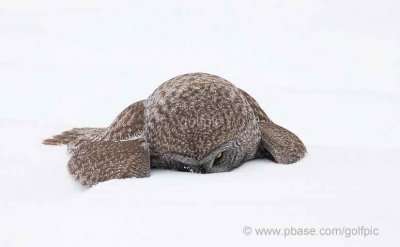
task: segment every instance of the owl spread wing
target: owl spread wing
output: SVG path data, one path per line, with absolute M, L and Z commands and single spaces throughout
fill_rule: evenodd
M 258 122 L 271 122 L 267 115 L 262 109 L 256 100 L 246 92 L 244 90 L 240 89 L 239 90 L 243 95 L 246 99 L 248 103 L 251 107 L 253 110 Z
M 272 122 L 261 108 L 254 98 L 244 91 L 239 89 L 246 99 L 252 108 L 256 117 L 258 121 L 261 134 L 261 141 L 259 151 L 259 156 L 262 157 L 271 158 L 278 163 L 286 164 L 290 164 L 295 162 L 299 160 L 304 157 L 305 153 L 307 152 L 306 148 L 300 139 L 294 134 L 288 130 Z
M 68 145 L 72 143 L 76 140 L 82 138 L 86 139 L 90 139 L 101 136 L 104 132 L 106 128 L 74 128 L 74 129 L 66 131 L 58 135 L 56 135 L 51 138 L 45 139 L 42 144 L 49 145 Z
M 140 135 L 143 129 L 144 121 L 144 100 L 132 104 L 129 106 L 119 114 L 103 135 L 102 138 L 104 140 L 115 140 L 117 141 L 129 139 L 136 138 Z
M 146 177 L 150 175 L 150 155 L 146 144 L 141 136 L 144 120 L 144 101 L 140 101 L 131 105 L 121 112 L 108 128 L 77 128 L 64 132 L 49 139 L 44 140 L 43 143 L 47 145 L 67 145 L 71 157 L 68 163 L 68 169 L 72 176 L 83 185 L 87 186 L 91 186 L 107 180 L 134 177 Z
M 288 164 L 294 163 L 303 158 L 306 152 L 306 148 L 300 139 L 294 134 L 286 129 L 271 122 L 259 122 L 260 129 L 262 137 L 261 142 L 261 148 L 269 152 L 277 163 Z
M 122 141 L 118 142 L 114 141 L 92 141 L 81 139 L 76 142 L 76 149 L 70 154 L 72 155 L 68 163 L 68 169 L 72 176 L 83 185 L 87 186 L 91 186 L 101 182 L 113 179 L 117 179 L 135 177 L 139 178 L 144 177 L 148 177 L 150 174 L 150 157 L 148 149 L 143 140 Z

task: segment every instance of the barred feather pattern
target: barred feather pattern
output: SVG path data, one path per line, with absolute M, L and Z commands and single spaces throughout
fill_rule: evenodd
M 231 154 L 242 158 L 237 160 L 225 169 L 206 169 L 206 171 L 227 171 L 254 157 L 261 138 L 258 124 L 253 111 L 240 91 L 233 84 L 222 78 L 214 75 L 203 73 L 191 73 L 175 77 L 162 84 L 148 99 L 145 104 L 145 116 L 144 137 L 149 145 L 150 153 L 161 157 L 152 161 L 159 167 L 168 168 L 175 167 L 174 162 L 164 158 L 162 156 L 174 157 L 174 154 L 191 158 L 201 162 L 215 150 L 227 143 L 238 140 L 243 146 L 241 153 Z M 192 164 L 188 164 L 193 170 L 197 170 L 193 160 Z
M 144 104 L 145 100 L 143 100 L 132 104 L 119 114 L 107 130 L 102 136 L 101 140 L 112 140 L 117 141 L 129 139 L 134 139 L 138 137 L 142 134 L 144 123 Z
M 150 176 L 150 157 L 147 146 L 142 138 L 140 138 L 143 126 L 143 101 L 139 101 L 131 105 L 121 112 L 108 128 L 77 128 L 64 132 L 49 139 L 44 140 L 43 143 L 47 145 L 66 145 L 69 153 L 71 157 L 68 163 L 68 170 L 73 177 L 84 186 L 91 186 L 103 181 L 131 177 L 141 178 Z
M 81 139 L 75 142 L 75 148 L 70 155 L 72 155 L 68 163 L 68 169 L 71 175 L 84 186 L 91 186 L 103 181 L 133 177 L 148 177 L 150 174 L 150 158 L 148 150 L 143 140 L 121 141 L 122 142 L 110 141 L 90 141 L 83 139 Z
M 65 131 L 58 135 L 53 136 L 52 138 L 46 139 L 43 142 L 43 144 L 48 145 L 67 145 L 78 139 L 82 138 L 85 139 L 93 139 L 97 138 L 103 134 L 106 129 L 104 128 L 74 128 L 74 129 L 67 131 Z
M 287 164 L 291 164 L 296 162 L 305 156 L 307 152 L 306 148 L 300 139 L 294 134 L 288 130 L 272 122 L 265 112 L 262 109 L 255 99 L 246 92 L 240 89 L 240 90 L 245 97 L 252 108 L 257 119 L 261 133 L 262 138 L 259 148 L 257 157 L 262 158 L 268 158 L 273 160 L 278 163 Z
M 246 99 L 247 103 L 249 104 L 252 109 L 257 121 L 260 122 L 271 122 L 267 115 L 262 109 L 255 99 L 242 89 L 239 89 L 239 90 L 243 95 Z
M 293 163 L 304 157 L 307 151 L 300 139 L 290 131 L 273 123 L 254 98 L 225 79 L 214 75 L 203 73 L 189 73 L 172 78 L 161 85 L 147 99 L 134 103 L 121 112 L 108 128 L 76 128 L 42 141 L 47 145 L 67 145 L 71 157 L 68 163 L 68 169 L 72 176 L 83 185 L 91 186 L 104 181 L 132 177 L 140 178 L 150 176 L 150 167 L 155 167 L 190 172 L 207 173 L 231 171 L 249 160 L 257 158 L 268 158 L 278 163 L 287 164 Z
M 282 127 L 275 124 L 271 122 L 259 122 L 260 128 L 263 137 L 261 143 L 261 147 L 270 154 L 271 154 L 275 161 L 279 163 L 286 164 L 290 164 L 294 163 L 303 158 L 307 151 L 302 141 L 293 133 Z

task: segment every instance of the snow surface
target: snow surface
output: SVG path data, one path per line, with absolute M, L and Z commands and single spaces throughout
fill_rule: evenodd
M 399 178 L 400 148 L 400 1 L 133 1 L 44 1 L 2 0 L 0 9 L 0 246 L 218 246 L 292 246 L 296 244 L 311 246 L 397 246 L 399 242 L 400 220 Z M 65 168 L 68 158 L 65 148 L 42 146 L 41 139 L 74 127 L 101 127 L 109 125 L 116 115 L 132 102 L 145 98 L 162 82 L 176 75 L 196 71 L 202 71 L 222 76 L 253 95 L 273 120 L 299 135 L 310 152 L 302 161 L 290 166 L 279 165 L 267 160 L 252 161 L 229 173 L 204 175 L 161 170 L 153 170 L 150 178 L 109 181 L 86 190 L 74 182 Z M 292 237 L 243 235 L 244 226 L 257 227 L 376 227 L 381 230 L 378 236 L 363 237 L 325 236 Z

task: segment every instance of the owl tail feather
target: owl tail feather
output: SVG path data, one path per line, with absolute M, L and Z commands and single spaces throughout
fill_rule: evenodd
M 83 137 L 87 136 L 88 137 L 99 136 L 106 130 L 103 128 L 74 128 L 74 129 L 67 131 L 61 133 L 61 134 L 53 136 L 52 138 L 44 139 L 42 143 L 46 145 L 67 145 L 76 140 Z

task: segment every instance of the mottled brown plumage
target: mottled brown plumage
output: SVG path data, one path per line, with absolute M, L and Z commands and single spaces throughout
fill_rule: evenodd
M 150 175 L 150 168 L 154 167 L 201 173 L 209 173 L 229 171 L 252 159 L 259 158 L 269 158 L 279 163 L 288 164 L 293 163 L 305 156 L 306 148 L 296 135 L 272 122 L 254 99 L 244 91 L 237 88 L 225 79 L 205 73 L 192 73 L 175 77 L 164 83 L 147 99 L 132 104 L 119 114 L 112 124 L 107 128 L 76 128 L 45 140 L 43 144 L 54 145 L 67 145 L 71 158 L 68 164 L 69 171 L 81 184 L 89 186 L 106 180 L 133 177 L 146 177 Z

